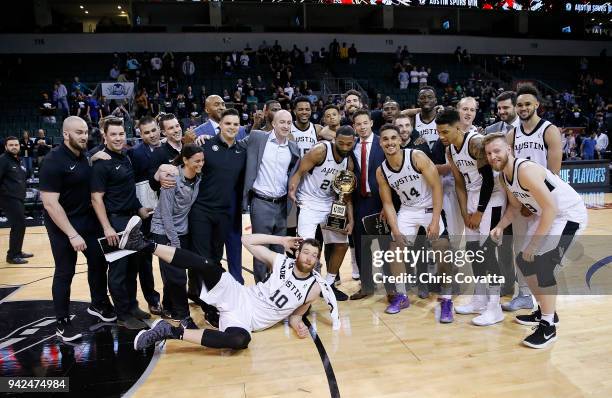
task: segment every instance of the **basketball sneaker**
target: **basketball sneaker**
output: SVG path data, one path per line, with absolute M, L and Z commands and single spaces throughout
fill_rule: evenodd
M 440 304 L 440 317 L 439 319 L 440 323 L 451 323 L 454 321 L 453 312 L 453 304 L 452 299 L 441 299 Z
M 56 325 L 56 336 L 60 338 L 64 342 L 68 342 L 76 340 L 82 337 L 82 333 L 76 331 L 74 327 L 73 327 L 69 318 L 62 319 L 58 319 Z
M 557 340 L 556 329 L 556 325 L 550 325 L 547 321 L 542 319 L 537 326 L 532 327 L 535 331 L 530 335 L 526 337 L 523 341 L 524 345 L 531 348 L 540 349 L 545 348 L 552 343 Z
M 504 315 L 498 300 L 488 302 L 485 310 L 478 316 L 472 319 L 472 324 L 479 326 L 488 326 L 503 321 Z
M 542 318 L 540 306 L 538 306 L 537 310 L 532 312 L 531 314 L 521 315 L 517 315 L 515 318 L 516 322 L 523 325 L 532 326 L 538 326 Z M 557 314 L 555 311 L 553 322 L 555 326 L 560 322 Z
M 385 309 L 385 313 L 390 314 L 395 314 L 399 313 L 403 309 L 410 307 L 410 302 L 407 296 L 403 294 L 396 294 L 391 300 L 389 306 Z
M 146 330 L 141 330 L 136 336 L 134 340 L 134 350 L 141 350 L 151 346 L 158 342 L 162 341 L 168 338 L 172 338 L 173 336 L 172 325 L 162 319 L 158 319 L 152 324 L 150 329 Z
M 114 310 L 114 307 L 109 303 L 103 303 L 105 304 L 97 305 L 91 304 L 86 310 L 88 314 L 92 315 L 97 317 L 104 322 L 112 322 L 117 320 L 117 316 Z
M 134 216 L 130 218 L 124 232 L 124 233 L 119 243 L 119 248 L 127 250 L 139 251 L 152 244 L 150 241 L 146 241 L 140 229 L 142 222 L 139 216 Z
M 479 314 L 483 313 L 486 309 L 487 305 L 487 295 L 480 294 L 482 295 L 472 295 L 469 303 L 465 305 L 460 305 L 454 307 L 456 314 Z
M 508 302 L 502 304 L 502 310 L 510 312 L 516 311 L 520 309 L 533 309 L 534 304 L 533 303 L 533 296 L 529 295 L 525 296 L 517 296 Z

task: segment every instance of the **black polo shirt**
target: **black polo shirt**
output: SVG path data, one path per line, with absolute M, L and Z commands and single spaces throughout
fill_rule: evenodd
M 7 152 L 0 156 L 0 196 L 8 197 L 20 200 L 25 200 L 26 190 L 26 170 L 21 164 L 19 157 L 14 156 Z
M 106 148 L 103 150 L 112 157 L 110 160 L 99 160 L 93 163 L 91 183 L 91 192 L 104 192 L 103 200 L 107 213 L 126 213 L 138 210 L 141 206 L 139 201 L 136 196 L 134 172 L 129 158 L 124 152 L 117 153 Z
M 229 212 L 231 208 L 233 199 L 241 189 L 243 182 L 246 163 L 246 150 L 241 148 L 235 144 L 229 147 L 222 140 L 219 134 L 204 142 L 203 146 L 205 163 L 202 172 L 202 178 L 197 198 L 191 210 L 191 217 L 197 218 L 197 214 L 201 212 L 207 213 L 216 212 Z
M 91 199 L 89 187 L 92 171 L 87 158 L 83 152 L 77 157 L 63 142 L 51 151 L 46 157 L 40 172 L 39 179 L 39 186 L 41 191 L 59 193 L 59 203 L 63 208 L 66 214 L 70 218 L 91 214 Z
M 433 163 L 439 165 L 446 164 L 446 148 L 443 144 L 439 138 L 434 144 L 431 151 L 431 156 Z
M 154 179 L 154 176 L 158 169 L 160 165 L 165 164 L 171 164 L 174 159 L 181 153 L 177 150 L 167 142 L 164 142 L 160 147 L 155 149 L 151 155 L 149 169 L 149 184 L 152 190 L 159 192 L 161 186 L 159 182 Z
M 423 152 L 433 161 L 432 153 L 426 141 L 420 144 L 416 145 L 415 144 L 415 140 L 419 138 L 420 134 L 415 130 L 414 129 L 412 135 L 411 133 L 410 141 L 407 145 L 403 146 L 400 147 L 403 149 L 415 149 L 419 150 Z

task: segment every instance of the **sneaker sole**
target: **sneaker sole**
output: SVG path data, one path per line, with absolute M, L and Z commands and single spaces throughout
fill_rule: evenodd
M 105 322 L 112 322 L 117 320 L 117 317 L 115 316 L 111 318 L 106 318 L 101 314 L 91 310 L 90 308 L 87 308 L 87 313 L 91 315 L 96 317 Z
M 518 320 L 520 319 L 515 318 L 515 322 L 522 325 L 527 326 L 535 326 L 539 325 L 540 321 L 539 320 L 534 322 L 524 321 Z M 560 325 L 559 324 L 558 320 L 557 322 L 554 322 L 555 327 L 556 326 Z
M 440 319 L 439 322 L 443 324 L 449 324 L 454 322 L 454 319 L 446 320 Z
M 456 308 L 454 309 L 455 313 L 462 315 L 478 314 L 480 315 L 485 312 L 485 308 L 480 311 L 467 311 L 459 310 Z
M 136 216 L 132 216 L 128 222 L 128 223 L 125 228 L 124 233 L 119 243 L 119 247 L 120 249 L 124 249 L 130 234 L 133 228 L 141 221 L 140 217 Z
M 64 336 L 61 334 L 57 332 L 56 331 L 56 336 L 60 338 L 61 340 L 65 342 L 69 342 L 82 338 L 82 334 L 76 334 L 75 336 L 69 337 Z
M 527 342 L 523 340 L 523 345 L 524 345 L 531 348 L 538 349 L 542 349 L 547 347 L 551 344 L 557 340 L 557 336 L 555 336 L 547 341 L 546 343 L 539 345 L 535 345 L 531 343 Z
M 153 329 L 158 323 L 163 321 L 162 319 L 158 319 L 152 323 L 150 329 L 144 329 L 138 332 L 139 333 L 135 336 L 133 346 L 134 350 L 138 351 L 137 346 L 138 341 L 141 335 L 147 331 Z
M 533 306 L 529 307 L 522 306 L 518 307 L 510 307 L 502 305 L 502 310 L 506 312 L 515 312 L 522 309 L 533 310 L 534 308 Z
M 480 324 L 475 322 L 473 318 L 472 320 L 472 324 L 476 326 L 490 326 L 498 323 L 503 322 L 504 318 L 503 316 L 501 319 L 493 321 L 493 322 L 488 323 L 484 323 Z

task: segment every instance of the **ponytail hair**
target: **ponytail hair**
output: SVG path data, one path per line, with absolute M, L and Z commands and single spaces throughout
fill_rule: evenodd
M 183 158 L 187 158 L 188 159 L 198 153 L 203 153 L 202 147 L 192 143 L 183 146 L 181 151 L 179 155 L 172 161 L 172 165 L 179 167 L 184 165 Z

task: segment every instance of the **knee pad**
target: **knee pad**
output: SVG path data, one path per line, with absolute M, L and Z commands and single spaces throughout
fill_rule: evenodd
M 556 285 L 556 280 L 554 274 L 555 267 L 560 263 L 560 257 L 558 249 L 554 249 L 539 256 L 535 256 L 534 262 L 536 267 L 536 271 L 538 283 L 538 286 L 543 288 L 550 287 Z
M 536 268 L 535 261 L 533 262 L 528 262 L 523 259 L 522 255 L 522 251 L 520 252 L 519 252 L 515 259 L 517 267 L 518 267 L 523 275 L 523 276 L 527 277 L 536 274 Z
M 246 349 L 251 340 L 251 336 L 250 336 L 249 332 L 244 329 L 235 327 L 228 327 L 225 331 L 227 338 L 227 343 L 229 348 L 236 349 Z

